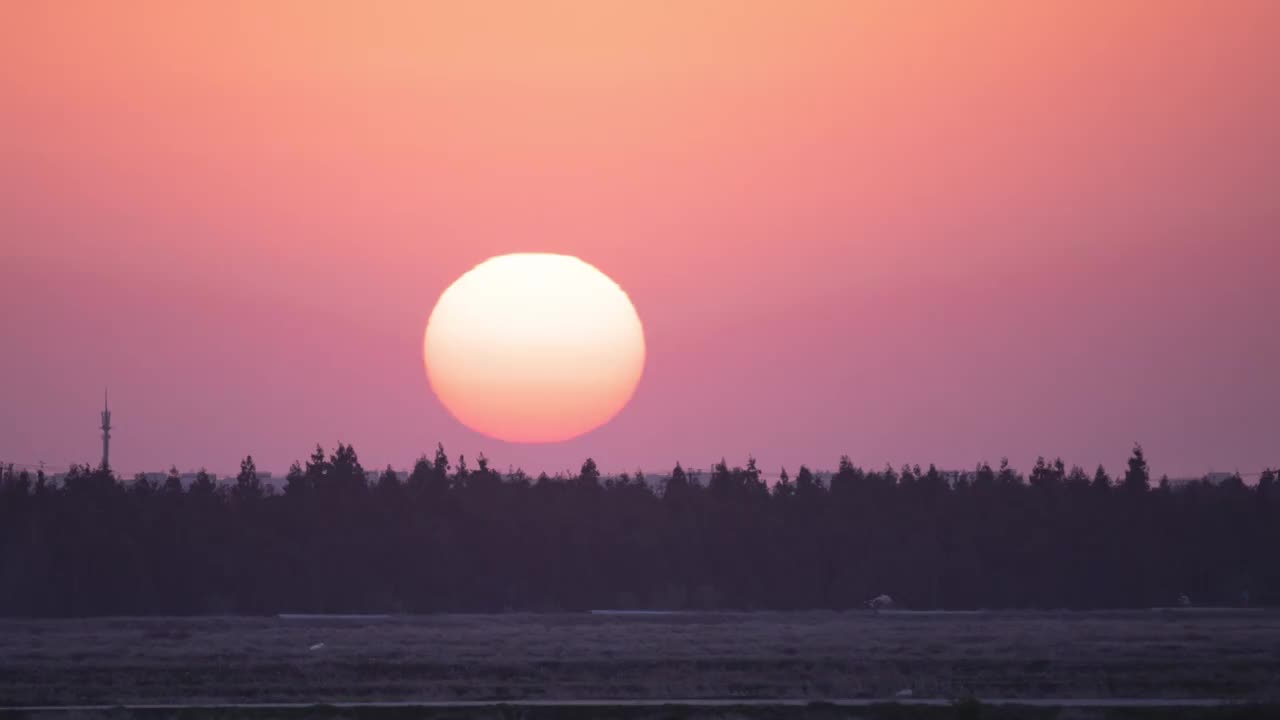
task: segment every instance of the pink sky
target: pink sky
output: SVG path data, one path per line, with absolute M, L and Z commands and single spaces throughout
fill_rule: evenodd
M 484 452 L 498 465 L 556 472 L 593 455 L 608 472 L 758 457 L 764 468 L 832 467 L 844 452 L 865 466 L 914 462 L 961 468 L 1006 455 L 1024 470 L 1038 453 L 1118 469 L 1135 440 L 1146 446 L 1155 470 L 1177 476 L 1280 464 L 1280 2 L 758 3 L 22 3 L 6 8 L 0 30 L 0 460 L 65 464 L 98 459 L 97 417 L 103 385 L 110 385 L 115 413 L 114 465 L 122 470 L 205 467 L 227 473 L 246 452 L 277 473 L 321 443 L 353 442 L 366 466 L 404 466 L 442 440 L 451 454 Z M 488 256 L 520 250 L 577 254 L 626 288 L 646 325 L 649 364 L 632 403 L 609 425 L 563 445 L 509 445 L 477 435 L 454 422 L 430 393 L 420 358 L 423 326 L 435 300 L 451 280 Z

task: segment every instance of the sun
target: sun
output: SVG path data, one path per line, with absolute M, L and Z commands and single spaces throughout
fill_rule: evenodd
M 544 443 L 568 440 L 607 423 L 628 403 L 641 377 L 646 357 L 642 323 L 626 292 L 607 275 L 575 256 L 543 253 L 523 253 L 491 257 L 456 279 L 441 295 L 429 317 L 424 338 L 424 361 L 431 388 L 453 417 L 477 432 L 509 442 Z

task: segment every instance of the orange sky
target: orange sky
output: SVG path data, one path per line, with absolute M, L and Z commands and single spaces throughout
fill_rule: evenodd
M 555 471 L 594 454 L 606 469 L 695 465 L 754 452 L 765 466 L 832 465 L 843 452 L 868 465 L 914 461 L 957 467 L 1006 454 L 1024 466 L 1039 453 L 1118 466 L 1133 440 L 1144 441 L 1158 470 L 1179 474 L 1280 464 L 1280 340 L 1275 330 L 1280 252 L 1280 83 L 1280 3 L 1239 2 L 902 2 L 258 3 L 78 2 L 13 4 L 0 22 L 0 326 L 9 349 L 0 363 L 0 459 L 62 463 L 95 458 L 95 398 L 108 382 L 117 400 L 116 463 L 127 470 L 180 466 L 229 470 L 246 451 L 278 471 L 317 442 L 353 441 L 368 464 L 405 464 L 440 439 L 452 450 Z M 433 302 L 452 279 L 488 256 L 521 250 L 573 253 L 602 269 L 629 291 L 649 334 L 649 367 L 631 406 L 607 427 L 566 445 L 504 446 L 459 428 L 429 393 L 420 365 L 421 330 Z

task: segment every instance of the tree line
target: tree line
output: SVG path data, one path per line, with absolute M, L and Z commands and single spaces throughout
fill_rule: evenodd
M 1120 476 L 1040 459 L 1026 476 L 1002 462 L 955 475 L 917 466 L 866 470 L 841 457 L 837 471 L 823 478 L 804 467 L 767 485 L 753 458 L 743 467 L 720 462 L 705 474 L 687 472 L 678 464 L 656 484 L 640 472 L 604 476 L 591 458 L 570 475 L 532 477 L 519 470 L 495 471 L 484 456 L 452 462 L 442 447 L 418 460 L 405 481 L 389 467 L 371 483 L 352 446 L 342 444 L 293 465 L 280 491 L 260 481 L 252 457 L 245 458 L 233 483 L 219 484 L 204 472 L 186 487 L 175 469 L 162 483 L 141 474 L 126 482 L 107 467 L 75 466 L 57 483 L 43 474 L 0 467 L 0 614 L 21 616 L 313 612 L 550 611 L 592 609 L 846 609 L 884 593 L 910 608 L 1109 608 L 1171 605 L 1184 596 L 1196 604 L 1280 603 L 1280 488 L 1271 469 L 1250 485 L 1237 475 L 1220 482 L 1152 483 L 1142 448 L 1137 446 Z

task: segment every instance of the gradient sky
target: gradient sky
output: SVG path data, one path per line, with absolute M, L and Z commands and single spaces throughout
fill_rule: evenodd
M 112 464 L 127 472 L 178 467 L 230 472 L 246 452 L 277 473 L 321 443 L 353 442 L 366 466 L 404 466 L 442 440 L 449 451 L 554 473 L 593 455 L 607 472 L 758 457 L 764 468 L 833 467 L 842 452 L 866 466 L 915 462 L 962 468 L 1006 455 L 1025 470 L 1038 453 L 1118 469 L 1135 440 L 1145 444 L 1156 472 L 1184 475 L 1280 464 L 1280 2 L 653 2 L 511 3 L 8 2 L 0 22 L 0 459 L 21 462 L 97 461 L 101 388 L 110 384 L 116 426 Z M 452 420 L 429 391 L 421 359 L 422 328 L 446 284 L 489 255 L 520 251 L 572 253 L 603 269 L 629 292 L 647 329 L 648 365 L 633 402 L 610 425 L 562 445 L 509 445 L 477 435 Z

